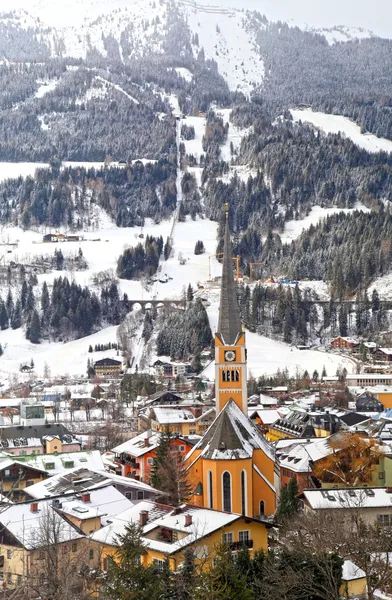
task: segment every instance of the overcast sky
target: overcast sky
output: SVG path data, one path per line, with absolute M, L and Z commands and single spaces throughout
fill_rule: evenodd
M 280 19 L 303 23 L 318 27 L 328 27 L 341 24 L 369 29 L 378 35 L 392 37 L 392 0 L 268 0 L 202 0 L 202 4 L 214 4 L 253 9 L 258 10 L 272 20 Z

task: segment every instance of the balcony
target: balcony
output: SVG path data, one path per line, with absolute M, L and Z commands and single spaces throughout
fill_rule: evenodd
M 232 552 L 237 551 L 243 547 L 247 547 L 248 549 L 252 549 L 253 547 L 253 540 L 251 539 L 247 540 L 246 540 L 235 542 L 233 542 L 230 547 L 231 547 Z

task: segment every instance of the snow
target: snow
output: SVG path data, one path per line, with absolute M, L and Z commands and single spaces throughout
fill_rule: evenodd
M 354 564 L 351 560 L 345 560 L 342 567 L 342 579 L 345 581 L 351 581 L 357 579 L 365 578 L 366 576 L 365 572 Z
M 322 509 L 341 509 L 392 508 L 392 495 L 388 493 L 386 488 L 354 488 L 344 489 L 306 490 L 303 492 L 306 500 L 313 510 Z
M 232 156 L 231 151 L 231 145 L 233 145 L 234 151 L 238 150 L 240 148 L 242 140 L 245 137 L 252 131 L 252 127 L 245 129 L 238 128 L 234 124 L 230 122 L 230 117 L 233 109 L 222 109 L 216 108 L 216 114 L 223 119 L 224 124 L 228 123 L 229 125 L 228 139 L 221 149 L 221 158 L 230 164 Z
M 185 146 L 185 151 L 187 155 L 192 155 L 199 161 L 201 155 L 205 153 L 202 148 L 202 139 L 205 133 L 206 121 L 206 117 L 186 117 L 182 123 L 190 127 L 194 127 L 195 131 L 195 138 L 192 140 L 182 140 Z
M 193 80 L 193 74 L 190 70 L 186 68 L 179 67 L 174 69 L 177 74 L 188 82 L 194 81 Z
M 58 80 L 51 80 L 53 81 L 37 82 L 41 84 L 37 91 L 35 95 L 36 98 L 41 98 L 47 94 L 55 89 L 58 83 Z
M 229 10 L 215 6 L 207 7 L 191 0 L 179 1 L 187 18 L 192 32 L 198 34 L 199 40 L 199 46 L 193 46 L 195 57 L 203 46 L 206 58 L 212 59 L 217 62 L 219 71 L 226 81 L 231 90 L 241 90 L 245 95 L 249 96 L 255 87 L 262 83 L 264 76 L 264 64 L 259 52 L 256 40 L 256 33 L 245 13 L 239 10 Z
M 351 209 L 347 209 L 335 207 L 329 208 L 325 208 L 317 205 L 312 207 L 308 215 L 302 219 L 298 220 L 286 221 L 284 232 L 280 234 L 282 243 L 289 243 L 299 237 L 304 230 L 308 229 L 311 225 L 315 225 L 323 219 L 334 214 L 341 213 L 349 214 L 355 210 L 360 210 L 364 212 L 370 212 L 362 203 L 358 203 Z
M 316 368 L 320 374 L 325 366 L 328 374 L 335 374 L 338 367 L 345 367 L 349 373 L 355 372 L 355 364 L 350 358 L 315 350 L 299 350 L 295 347 L 276 340 L 247 331 L 246 335 L 248 354 L 248 373 L 255 377 L 259 377 L 263 375 L 273 375 L 280 369 L 281 371 L 287 368 L 291 376 L 295 376 L 297 372 L 303 373 L 306 369 L 311 374 Z M 204 290 L 202 295 L 207 297 L 211 304 L 207 309 L 212 331 L 216 331 L 218 322 L 219 300 L 219 288 L 211 290 Z M 215 375 L 215 366 L 213 361 L 203 372 L 204 376 L 213 381 Z
M 297 110 L 299 109 L 292 109 L 291 112 L 294 122 L 300 121 L 310 123 L 327 134 L 333 134 L 342 133 L 360 147 L 369 152 L 374 153 L 382 151 L 388 152 L 392 152 L 392 141 L 384 138 L 379 138 L 372 134 L 362 134 L 359 126 L 346 117 L 339 115 L 333 115 L 320 112 L 316 112 L 311 109 Z

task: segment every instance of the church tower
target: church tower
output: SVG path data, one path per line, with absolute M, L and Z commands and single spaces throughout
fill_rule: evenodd
M 215 356 L 216 414 L 220 413 L 229 400 L 232 399 L 244 414 L 247 414 L 247 353 L 245 343 L 245 333 L 242 326 L 237 298 L 233 271 L 232 256 L 232 246 L 230 238 L 228 211 L 228 207 L 226 203 L 226 218 L 224 242 L 223 263 L 218 329 L 215 335 Z
M 217 416 L 205 434 L 192 449 L 186 457 L 188 480 L 192 490 L 190 502 L 194 504 L 228 512 L 240 514 L 253 518 L 262 518 L 275 512 L 276 504 L 276 497 L 274 465 L 274 451 L 255 424 L 247 416 L 247 356 L 245 344 L 245 333 L 242 326 L 236 293 L 232 261 L 232 248 L 229 229 L 227 205 L 226 216 L 221 296 L 218 327 L 215 336 L 216 379 L 215 383 Z

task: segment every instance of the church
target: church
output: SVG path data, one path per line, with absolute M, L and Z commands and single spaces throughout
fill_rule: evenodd
M 201 440 L 197 443 L 187 456 L 187 469 L 192 492 L 191 502 L 196 505 L 227 512 L 232 512 L 255 518 L 271 515 L 276 511 L 276 491 L 274 485 L 274 451 L 258 429 L 248 418 L 247 385 L 247 353 L 245 332 L 241 322 L 232 264 L 232 250 L 227 209 L 226 220 L 218 329 L 215 335 L 215 366 L 216 418 Z

